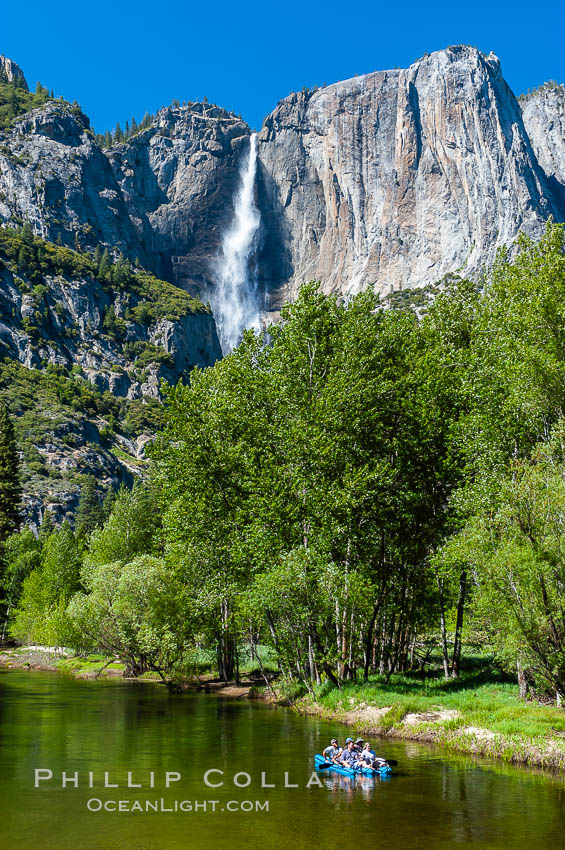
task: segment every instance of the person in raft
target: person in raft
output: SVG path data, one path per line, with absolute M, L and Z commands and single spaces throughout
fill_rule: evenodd
M 380 757 L 377 757 L 369 742 L 365 742 L 361 757 L 364 766 L 369 767 L 378 768 L 388 763 L 385 759 Z
M 348 736 L 345 743 L 346 745 L 340 756 L 340 763 L 346 767 L 355 768 L 359 759 L 359 753 L 355 748 L 354 740 Z
M 322 753 L 323 757 L 328 761 L 331 761 L 337 764 L 343 749 L 339 746 L 337 739 L 333 738 L 329 746 L 324 749 Z

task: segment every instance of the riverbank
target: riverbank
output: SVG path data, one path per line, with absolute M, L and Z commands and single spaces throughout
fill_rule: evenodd
M 157 673 L 149 672 L 133 679 L 124 678 L 125 665 L 118 660 L 109 660 L 102 655 L 94 653 L 84 657 L 77 656 L 73 653 L 53 647 L 29 646 L 28 647 L 4 648 L 0 649 L 0 668 L 35 671 L 64 673 L 78 679 L 121 678 L 125 681 L 132 681 L 157 685 L 163 685 L 162 681 Z M 182 690 L 193 691 L 203 690 L 223 697 L 240 698 L 262 698 L 262 693 L 256 689 L 259 683 L 256 679 L 243 680 L 238 684 L 221 682 L 211 674 L 196 674 L 178 683 Z
M 565 771 L 565 710 L 559 707 L 542 705 L 534 700 L 525 701 L 519 697 L 517 686 L 503 680 L 485 666 L 478 665 L 463 672 L 458 679 L 446 681 L 434 674 L 428 677 L 393 676 L 387 684 L 382 677 L 373 676 L 367 684 L 346 683 L 339 690 L 326 683 L 317 689 L 315 697 L 306 696 L 291 702 L 296 713 L 315 716 L 351 727 L 356 734 L 431 743 L 455 751 L 499 759 L 508 762 Z M 60 672 L 81 679 L 123 677 L 124 667 L 118 660 L 110 661 L 101 655 L 92 654 L 84 658 L 47 647 L 19 647 L 0 649 L 0 667 L 16 669 Z M 219 682 L 212 673 L 200 673 L 181 682 L 181 689 L 211 692 L 221 697 L 263 699 L 289 705 L 289 700 L 280 693 L 278 697 L 268 693 L 262 681 L 250 679 L 239 684 Z M 162 684 L 156 673 L 148 673 L 133 681 L 151 684 Z
M 346 684 L 340 690 L 324 685 L 317 689 L 315 698 L 308 696 L 297 701 L 294 707 L 299 713 L 318 716 L 349 726 L 359 735 L 403 739 L 436 744 L 450 750 L 500 759 L 510 763 L 543 767 L 561 771 L 565 771 L 565 712 L 561 707 L 541 705 L 534 700 L 527 701 L 520 698 L 517 686 L 500 680 L 480 670 L 462 675 L 458 680 L 420 679 L 401 676 L 392 677 L 389 683 L 376 675 L 365 685 Z

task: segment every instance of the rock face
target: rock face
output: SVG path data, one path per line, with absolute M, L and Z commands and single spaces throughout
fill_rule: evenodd
M 234 200 L 251 130 L 238 116 L 205 102 L 161 109 L 150 127 L 103 151 L 78 105 L 48 98 L 45 90 L 38 108 L 3 123 L 0 133 L 0 224 L 29 225 L 21 231 L 0 231 L 5 251 L 0 257 L 0 392 L 14 415 L 23 452 L 30 515 L 36 516 L 47 501 L 63 516 L 76 506 L 81 473 L 90 472 L 108 487 L 128 480 L 143 461 L 143 447 L 158 426 L 159 379 L 183 380 L 192 366 L 212 364 L 221 354 L 213 317 L 185 293 L 208 297 L 218 278 L 216 262 L 234 214 Z M 378 72 L 284 98 L 266 120 L 257 141 L 256 203 L 261 213 L 261 237 L 253 265 L 268 308 L 275 312 L 284 300 L 294 298 L 302 283 L 317 278 L 325 291 L 348 295 L 370 287 L 383 294 L 436 283 L 451 272 L 474 277 L 492 262 L 499 246 L 511 246 L 520 230 L 538 238 L 548 218 L 565 219 L 565 88 L 551 83 L 518 102 L 503 79 L 498 58 L 459 45 L 425 56 L 407 69 Z M 28 90 L 22 69 L 2 55 L 0 73 L 5 104 L 13 86 Z
M 196 294 L 202 295 L 214 282 L 214 259 L 219 253 L 222 235 L 228 225 L 232 212 L 231 200 L 236 188 L 239 163 L 250 133 L 249 127 L 234 115 L 216 106 L 199 103 L 192 103 L 182 107 L 164 109 L 159 112 L 155 126 L 111 150 L 107 155 L 145 255 L 150 258 L 152 269 L 159 275 Z
M 173 319 L 164 317 L 147 325 L 130 318 L 144 301 L 139 296 L 108 291 L 95 278 L 71 279 L 67 277 L 45 275 L 39 287 L 27 285 L 26 277 L 18 277 L 6 268 L 0 272 L 0 354 L 18 361 L 27 368 L 44 369 L 51 365 L 80 373 L 101 392 L 108 391 L 116 396 L 129 399 L 158 398 L 161 379 L 174 383 L 181 378 L 188 379 L 189 372 L 196 366 L 205 367 L 222 358 L 212 314 L 205 311 L 185 314 Z M 111 308 L 122 326 L 118 334 L 109 334 L 103 321 Z
M 565 85 L 546 84 L 523 100 L 522 109 L 524 124 L 539 163 L 553 183 L 554 190 L 563 200 L 563 205 L 565 209 Z
M 82 474 L 92 474 L 103 489 L 131 482 L 133 473 L 142 473 L 145 463 L 144 450 L 160 423 L 159 391 L 162 378 L 174 385 L 180 380 L 187 381 L 193 366 L 206 367 L 222 357 L 213 317 L 206 307 L 178 289 L 139 270 L 119 277 L 119 263 L 101 279 L 90 273 L 96 265 L 89 257 L 32 237 L 28 233 L 0 232 L 0 395 L 13 416 L 21 453 L 27 518 L 37 524 L 46 503 L 59 521 L 76 509 Z M 70 274 L 65 265 L 85 268 L 85 273 Z
M 511 245 L 520 230 L 538 238 L 549 215 L 560 221 L 565 217 L 563 130 L 563 86 L 544 91 L 524 101 L 523 111 L 503 79 L 498 58 L 458 45 L 423 57 L 407 69 L 378 72 L 284 98 L 266 120 L 258 139 L 257 203 L 262 216 L 262 236 L 256 263 L 260 292 L 267 291 L 271 309 L 276 310 L 284 299 L 293 298 L 302 282 L 319 278 L 324 290 L 350 294 L 370 286 L 383 293 L 434 283 L 450 272 L 473 277 L 492 261 L 499 247 Z M 100 150 L 81 110 L 56 99 L 22 117 L 0 135 L 0 221 L 30 221 L 37 234 L 91 251 L 99 243 L 139 261 L 159 276 L 205 298 L 217 281 L 215 262 L 220 253 L 222 237 L 231 221 L 239 168 L 248 143 L 249 127 L 232 113 L 203 102 L 162 109 L 149 128 L 107 151 Z M 3 59 L 6 76 L 21 73 L 13 63 Z
M 28 91 L 28 86 L 23 72 L 17 64 L 3 55 L 0 55 L 0 81 L 19 84 L 18 85 Z
M 468 47 L 454 47 L 426 56 L 407 69 L 373 73 L 310 92 L 294 94 L 282 101 L 267 119 L 259 136 L 260 179 L 259 200 L 266 231 L 260 265 L 275 308 L 284 298 L 293 298 L 302 282 L 319 278 L 326 292 L 354 293 L 371 286 L 382 293 L 435 282 L 451 271 L 472 276 L 493 259 L 499 246 L 511 244 L 520 230 L 538 238 L 549 215 L 561 218 L 558 200 L 532 149 L 517 101 L 503 79 L 498 59 Z
M 7 221 L 30 221 L 35 233 L 49 240 L 71 245 L 77 240 L 82 248 L 93 247 L 101 241 L 135 257 L 141 250 L 120 191 L 107 158 L 95 142 L 87 119 L 79 109 L 59 101 L 52 101 L 17 120 L 14 127 L 0 134 L 0 219 Z

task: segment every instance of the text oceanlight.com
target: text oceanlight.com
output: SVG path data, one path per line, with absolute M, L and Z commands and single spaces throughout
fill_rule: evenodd
M 90 812 L 181 812 L 187 813 L 195 812 L 254 812 L 269 811 L 269 800 L 247 800 L 240 801 L 232 800 L 227 801 L 222 804 L 219 800 L 203 800 L 199 801 L 183 800 L 166 801 L 162 798 L 155 800 L 132 800 L 128 799 L 114 800 L 102 800 L 98 798 L 90 798 L 85 805 Z

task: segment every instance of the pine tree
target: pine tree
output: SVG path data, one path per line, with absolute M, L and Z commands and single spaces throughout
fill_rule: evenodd
M 44 507 L 41 523 L 38 534 L 38 540 L 42 546 L 55 529 L 52 516 L 52 512 Z
M 25 221 L 23 225 L 21 233 L 23 241 L 27 244 L 31 245 L 33 241 L 33 232 L 32 227 L 29 221 Z
M 20 477 L 19 460 L 13 424 L 4 403 L 0 401 L 0 542 L 4 541 L 8 535 L 17 530 L 22 522 L 20 516 L 22 492 Z
M 98 271 L 98 275 L 101 281 L 106 281 L 111 273 L 112 263 L 110 259 L 109 253 L 107 248 L 105 248 L 103 253 L 101 259 Z
M 102 506 L 103 516 L 105 521 L 109 518 L 116 498 L 116 494 L 114 490 L 110 488 L 107 492 L 104 498 Z
M 84 482 L 81 487 L 79 504 L 77 510 L 75 520 L 75 526 L 77 535 L 82 537 L 87 536 L 96 528 L 102 524 L 104 520 L 104 512 L 96 491 L 95 479 L 91 474 L 84 477 Z

